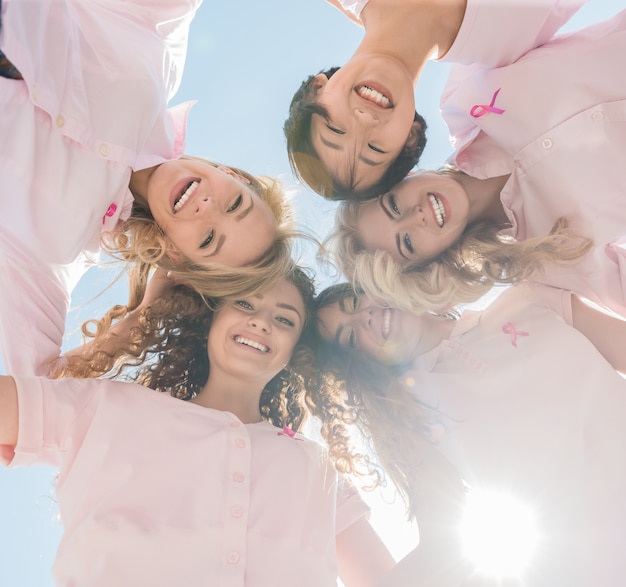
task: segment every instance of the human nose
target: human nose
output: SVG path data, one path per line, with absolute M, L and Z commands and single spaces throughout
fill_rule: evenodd
M 373 126 L 379 124 L 379 119 L 374 113 L 362 108 L 355 108 L 355 116 L 360 122 L 369 126 Z
M 271 319 L 269 315 L 265 312 L 257 312 L 249 317 L 248 323 L 252 328 L 257 329 L 263 332 L 267 333 L 271 332 Z
M 427 222 L 426 212 L 421 204 L 416 204 L 409 209 L 407 214 L 404 215 L 405 223 L 412 226 L 426 226 Z
M 368 308 L 359 309 L 353 316 L 355 322 L 355 326 L 365 329 L 369 328 L 371 324 L 372 314 L 372 308 Z
M 203 211 L 214 212 L 218 210 L 217 204 L 214 198 L 210 195 L 206 194 L 207 195 L 203 195 L 197 199 L 195 209 L 195 213 L 198 214 L 202 213 Z

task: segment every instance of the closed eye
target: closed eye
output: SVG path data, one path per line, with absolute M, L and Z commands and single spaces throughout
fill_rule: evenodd
M 236 199 L 234 203 L 227 209 L 227 213 L 233 212 L 237 210 L 241 205 L 243 200 L 243 197 L 241 193 Z
M 207 238 L 201 243 L 199 248 L 201 249 L 205 249 L 206 248 L 213 242 L 215 234 L 213 230 L 211 230 Z
M 368 147 L 373 151 L 379 153 L 384 154 L 387 153 L 383 150 L 378 148 L 373 145 L 368 143 Z
M 345 131 L 331 125 L 332 124 L 327 123 L 326 125 L 329 130 L 334 133 L 340 135 L 344 135 L 345 133 Z
M 356 346 L 356 339 L 354 330 L 352 330 L 349 335 L 348 338 L 348 344 L 350 348 L 354 349 Z

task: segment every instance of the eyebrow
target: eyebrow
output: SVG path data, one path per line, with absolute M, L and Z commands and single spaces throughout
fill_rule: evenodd
M 235 221 L 238 222 L 242 220 L 251 212 L 254 207 L 254 202 L 253 198 L 250 198 L 250 204 L 248 207 L 241 211 L 239 215 L 235 217 Z
M 395 239 L 396 237 L 396 243 L 397 249 L 399 253 L 404 259 L 408 261 L 410 260 L 403 252 L 401 248 L 401 244 L 400 235 L 401 234 L 397 233 Z
M 385 214 L 390 220 L 394 220 L 394 218 L 390 211 L 386 208 L 383 202 L 383 196 L 380 196 L 379 201 L 379 203 L 382 209 Z
M 280 302 L 276 304 L 279 308 L 291 310 L 291 311 L 295 312 L 302 322 L 302 318 L 299 311 L 294 307 L 288 304 Z

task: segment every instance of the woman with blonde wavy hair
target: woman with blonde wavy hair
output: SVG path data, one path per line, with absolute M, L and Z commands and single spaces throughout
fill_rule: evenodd
M 390 191 L 372 202 L 342 204 L 338 210 L 334 231 L 327 241 L 340 270 L 372 298 L 388 302 L 406 311 L 439 311 L 476 300 L 497 283 L 511 284 L 526 279 L 568 289 L 622 313 L 626 311 L 620 304 L 619 267 L 605 251 L 621 231 L 619 218 L 609 227 L 614 217 L 606 206 L 606 219 L 595 217 L 592 226 L 575 204 L 561 206 L 570 216 L 556 216 L 561 210 L 557 204 L 552 216 L 539 210 L 534 213 L 535 218 L 541 217 L 541 228 L 531 233 L 523 217 L 517 218 L 499 200 L 508 176 L 486 180 L 478 180 L 456 169 L 413 173 Z M 585 237 L 591 230 L 594 240 Z
M 502 584 L 503 575 L 496 579 L 480 573 L 460 539 L 460 526 L 466 511 L 466 497 L 481 489 L 494 499 L 505 493 L 524 505 L 527 519 L 534 519 L 541 542 L 514 581 L 530 585 L 564 584 L 587 587 L 600 577 L 603 585 L 620 586 L 623 575 L 623 559 L 619 546 L 626 537 L 623 493 L 626 488 L 626 469 L 622 455 L 626 434 L 620 420 L 626 405 L 626 383 L 617 371 L 626 372 L 626 361 L 621 350 L 626 342 L 626 323 L 589 307 L 572 293 L 529 282 L 510 287 L 482 312 L 465 311 L 458 319 L 427 313 L 413 314 L 375 303 L 348 283 L 327 288 L 316 299 L 319 334 L 328 342 L 317 353 L 332 385 L 344 388 L 346 404 L 406 503 L 409 516 L 417 519 L 421 545 L 405 560 L 407 574 L 419 585 Z M 505 536 L 494 535 L 491 545 L 506 560 Z M 482 511 L 481 519 L 485 524 L 490 511 Z M 518 551 L 528 546 L 513 542 Z
M 626 86 L 619 57 L 626 51 L 626 10 L 607 20 L 572 33 L 558 35 L 505 67 L 455 66 L 441 100 L 441 112 L 449 127 L 455 152 L 448 161 L 453 167 L 442 172 L 418 172 L 360 206 L 345 206 L 340 213 L 340 253 L 337 257 L 350 279 L 354 279 L 371 295 L 406 308 L 436 310 L 478 298 L 493 282 L 510 283 L 529 276 L 536 281 L 575 292 L 619 314 L 626 317 L 626 254 L 624 249 L 626 176 L 622 171 L 626 142 Z M 573 233 L 594 243 L 576 262 L 576 240 L 567 245 L 562 218 Z M 360 255 L 385 250 L 370 261 Z
M 97 260 L 102 238 L 106 250 L 126 262 L 131 274 L 131 309 L 140 303 L 150 268 L 161 266 L 205 295 L 219 296 L 256 291 L 259 283 L 272 284 L 289 265 L 290 214 L 280 186 L 272 179 L 255 177 L 238 169 L 183 155 L 189 103 L 172 108 L 166 106 L 178 88 L 184 64 L 189 26 L 201 0 L 176 0 L 167 3 L 139 0 L 113 6 L 75 0 L 3 1 L 0 54 L 19 73 L 0 77 L 0 135 L 14 138 L 3 142 L 0 151 L 0 188 L 6 201 L 0 221 L 0 324 L 0 344 L 5 368 L 17 373 L 45 373 L 45 362 L 58 358 L 71 291 L 88 267 Z

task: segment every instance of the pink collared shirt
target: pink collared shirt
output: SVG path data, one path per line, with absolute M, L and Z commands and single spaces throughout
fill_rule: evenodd
M 56 380 L 18 378 L 19 438 L 14 453 L 6 446 L 0 457 L 12 466 L 46 463 L 59 467 L 57 495 L 64 532 L 53 569 L 56 586 L 109 587 L 114 585 L 207 587 L 264 587 L 292 582 L 303 587 L 335 587 L 337 578 L 336 535 L 367 515 L 368 509 L 352 486 L 339 478 L 323 447 L 297 434 L 292 436 L 266 422 L 245 425 L 231 413 L 205 408 L 134 384 L 104 380 Z
M 566 267 L 551 266 L 532 278 L 549 285 L 571 290 L 626 316 L 626 260 L 621 243 L 626 232 L 626 176 L 623 172 L 623 161 L 626 154 L 626 78 L 622 74 L 622 56 L 626 54 L 626 10 L 610 19 L 574 33 L 559 36 L 508 66 L 493 69 L 473 66 L 454 66 L 441 102 L 442 114 L 450 129 L 455 152 L 449 161 L 470 175 L 481 178 L 512 174 L 500 196 L 512 226 L 510 234 L 520 240 L 547 235 L 558 217 L 565 216 L 578 234 L 594 239 L 594 248 L 581 261 Z M 502 113 L 489 111 L 492 102 Z M 487 110 L 471 114 L 477 105 Z
M 626 382 L 581 333 L 571 327 L 570 293 L 538 284 L 523 284 L 506 290 L 483 313 L 467 312 L 457 322 L 449 338 L 417 360 L 412 371 L 406 377 L 413 392 L 429 410 L 431 440 L 458 469 L 470 488 L 503 492 L 523 502 L 534 513 L 540 538 L 533 560 L 517 580 L 523 585 L 552 585 L 621 587 L 626 567 L 622 548 L 626 537 L 626 461 L 623 454 L 626 438 L 623 416 L 626 411 Z
M 4 202 L 0 223 L 0 344 L 6 369 L 16 373 L 43 373 L 42 362 L 58 355 L 70 292 L 87 267 L 97 258 L 102 231 L 112 230 L 131 213 L 132 197 L 128 188 L 131 170 L 145 168 L 182 155 L 188 104 L 168 111 L 167 102 L 179 86 L 184 62 L 189 24 L 201 0 L 110 2 L 92 2 L 84 0 L 3 1 L 1 49 L 22 73 L 24 82 L 0 78 L 0 189 Z

